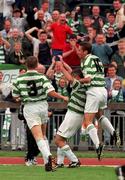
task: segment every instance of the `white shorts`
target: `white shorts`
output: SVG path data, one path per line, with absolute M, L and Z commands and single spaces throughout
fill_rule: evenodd
M 24 116 L 27 122 L 28 126 L 31 130 L 31 128 L 36 125 L 41 125 L 47 123 L 48 119 L 48 103 L 45 101 L 40 101 L 36 102 L 31 102 L 24 105 L 24 109 L 23 110 Z
M 90 89 L 86 91 L 86 96 L 87 94 L 86 99 L 85 109 L 84 112 L 87 113 L 97 113 L 99 109 L 105 109 L 107 106 L 107 90 L 103 87 L 90 87 L 92 88 L 88 88 Z
M 73 111 L 68 110 L 63 121 L 58 130 L 57 133 L 59 135 L 62 137 L 67 138 L 67 139 L 74 135 L 81 126 L 82 124 L 83 119 L 83 115 L 81 114 L 79 114 Z

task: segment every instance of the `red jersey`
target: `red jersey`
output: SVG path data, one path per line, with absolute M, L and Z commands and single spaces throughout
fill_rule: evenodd
M 80 66 L 80 59 L 77 54 L 75 50 L 71 53 L 71 54 L 64 58 L 63 59 L 68 65 L 73 66 Z M 63 50 L 63 53 L 71 50 L 72 49 L 69 43 L 66 43 L 66 44 Z
M 54 22 L 51 26 L 51 29 L 53 33 L 52 46 L 51 44 L 52 49 L 56 49 L 63 50 L 66 44 L 67 34 L 71 34 L 73 33 L 70 27 L 66 24 L 61 24 L 57 22 L 55 24 Z

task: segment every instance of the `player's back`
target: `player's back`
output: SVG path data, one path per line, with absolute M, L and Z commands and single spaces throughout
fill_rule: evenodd
M 20 92 L 20 97 L 22 98 L 23 102 L 34 102 L 42 100 L 46 100 L 47 99 L 47 95 L 46 91 L 48 86 L 49 88 L 50 84 L 50 83 L 46 76 L 36 72 L 37 71 L 27 71 L 25 74 L 21 75 L 17 78 L 16 85 L 17 89 L 18 88 Z
M 104 70 L 103 64 L 102 63 L 99 58 L 100 57 L 94 56 L 96 55 L 89 54 L 85 60 L 83 60 L 85 61 L 81 63 L 81 66 L 84 77 L 91 77 L 91 83 L 85 85 L 88 87 L 90 86 L 97 87 L 104 87 L 105 85 Z

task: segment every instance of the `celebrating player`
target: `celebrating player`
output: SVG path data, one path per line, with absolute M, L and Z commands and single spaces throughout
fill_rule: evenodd
M 65 69 L 61 61 L 60 63 L 60 67 L 62 72 L 70 83 L 71 83 L 72 87 L 72 90 L 70 99 L 68 105 L 68 109 L 64 119 L 58 130 L 55 138 L 55 142 L 56 144 L 60 149 L 64 155 L 68 157 L 68 159 L 72 162 L 69 164 L 69 168 L 79 167 L 80 166 L 80 162 L 73 152 L 72 151 L 66 141 L 68 139 L 74 135 L 81 126 L 82 124 L 84 109 L 85 102 L 86 98 L 84 85 L 79 82 L 78 79 L 80 79 L 82 74 L 81 70 L 80 69 L 73 72 L 72 75 Z M 58 161 L 58 153 L 57 155 L 57 163 Z M 58 166 L 60 166 L 59 163 Z M 59 62 L 58 65 L 59 67 Z
M 23 101 L 24 105 L 23 113 L 26 120 L 29 128 L 30 128 L 33 135 L 36 141 L 38 147 L 43 156 L 44 161 L 45 165 L 45 170 L 48 171 L 53 171 L 55 167 L 55 163 L 49 149 L 48 145 L 45 140 L 43 134 L 41 127 L 41 126 L 48 117 L 48 110 L 47 95 L 65 100 L 67 100 L 67 97 L 65 97 L 55 92 L 54 88 L 53 87 L 50 82 L 45 75 L 39 73 L 34 69 L 37 67 L 38 61 L 36 57 L 32 56 L 30 56 L 29 58 L 28 56 L 26 63 L 28 70 L 25 74 L 19 76 L 13 85 L 13 96 L 17 101 L 20 97 L 21 101 Z
M 100 160 L 102 152 L 103 146 L 100 144 L 99 139 L 97 134 L 97 130 L 93 124 L 93 119 L 96 117 L 100 120 L 102 127 L 108 130 L 115 139 L 118 147 L 120 144 L 120 139 L 118 133 L 117 134 L 110 122 L 103 114 L 103 109 L 107 107 L 107 92 L 105 88 L 104 69 L 99 57 L 96 56 L 91 54 L 91 51 L 92 47 L 90 43 L 86 42 L 82 42 L 80 45 L 79 49 L 78 54 L 81 59 L 81 68 L 84 78 L 81 79 L 80 82 L 84 83 L 85 86 L 87 90 L 86 93 L 86 101 L 84 113 L 84 123 L 87 129 L 89 135 L 96 147 L 96 150 L 99 161 Z

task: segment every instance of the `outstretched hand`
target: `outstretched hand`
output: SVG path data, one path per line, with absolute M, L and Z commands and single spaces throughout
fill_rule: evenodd
M 66 103 L 67 102 L 69 101 L 69 97 L 68 96 L 64 96 L 63 99 Z

